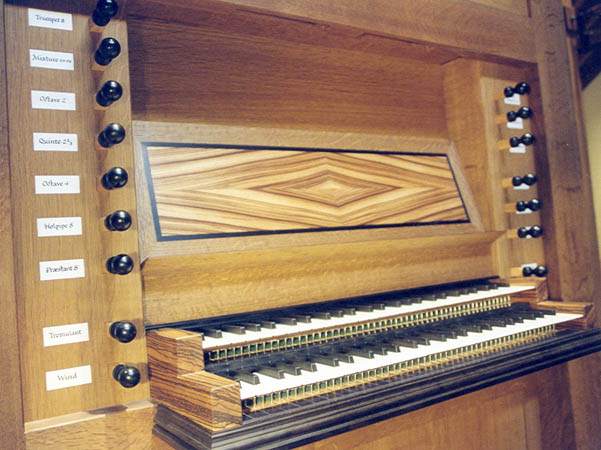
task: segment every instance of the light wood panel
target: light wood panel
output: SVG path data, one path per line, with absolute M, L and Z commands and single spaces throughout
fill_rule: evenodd
M 149 178 L 156 230 L 161 239 L 203 238 L 258 233 L 311 230 L 315 231 L 336 228 L 452 223 L 469 221 L 448 160 L 446 156 L 384 153 L 310 149 L 229 147 L 217 148 L 201 144 L 195 146 L 188 144 L 151 143 L 143 145 L 149 168 Z
M 60 7 L 73 13 L 73 31 L 67 31 L 27 26 L 27 8 L 19 5 L 6 5 L 6 33 L 12 37 L 7 43 L 8 98 L 10 119 L 12 203 L 19 206 L 13 209 L 15 268 L 17 286 L 24 417 L 26 422 L 56 415 L 108 406 L 149 397 L 145 372 L 146 356 L 142 318 L 140 277 L 138 269 L 124 278 L 109 274 L 104 266 L 108 257 L 121 253 L 129 253 L 136 261 L 138 252 L 135 228 L 123 233 L 111 233 L 102 225 L 106 215 L 118 209 L 127 209 L 135 217 L 135 201 L 133 183 L 119 192 L 109 194 L 97 184 L 98 178 L 110 167 L 117 165 L 125 167 L 134 175 L 130 139 L 111 150 L 98 154 L 94 149 L 95 136 L 109 122 L 120 122 L 130 131 L 129 88 L 127 58 L 122 56 L 101 75 L 95 78 L 91 71 L 91 57 L 96 44 L 88 28 L 88 14 L 93 8 L 93 2 L 65 5 L 63 1 Z M 43 346 L 43 327 L 88 323 L 89 341 L 48 347 Z M 77 133 L 79 145 L 78 152 L 61 152 L 33 151 L 32 132 Z M 36 218 L 82 217 L 82 234 L 77 236 L 37 237 Z M 92 383 L 61 389 L 47 390 L 45 374 L 50 371 L 90 365 Z M 30 68 L 29 48 L 74 53 L 75 71 Z M 42 281 L 39 266 L 40 261 L 72 260 L 84 259 L 85 277 Z M 31 89 L 75 93 L 76 111 L 32 109 Z M 38 175 L 79 176 L 80 194 L 35 194 L 34 177 Z M 124 97 L 104 112 L 94 112 L 94 97 L 101 84 L 108 79 L 117 79 L 124 87 Z M 131 389 L 122 388 L 112 377 L 112 368 L 120 362 L 138 366 L 142 373 L 142 383 Z M 111 338 L 108 332 L 110 323 L 117 320 L 129 320 L 138 326 L 138 336 L 133 342 L 122 344 Z M 112 21 L 105 32 L 119 39 L 125 56 L 127 52 L 127 34 L 124 22 Z M 35 2 L 36 8 L 53 10 L 54 2 Z
M 228 0 L 221 2 L 212 2 L 211 10 L 223 6 L 237 9 L 264 12 L 268 15 L 302 21 L 317 26 L 325 26 L 329 23 L 346 25 L 388 36 L 399 38 L 411 42 L 424 42 L 451 49 L 466 51 L 480 56 L 491 55 L 523 61 L 535 61 L 535 52 L 528 17 L 523 15 L 510 13 L 494 7 L 463 0 L 427 0 L 419 2 L 400 2 L 392 0 L 377 0 L 361 3 L 330 0 L 322 1 L 318 4 L 311 0 Z M 143 15 L 151 14 L 156 17 L 161 15 L 161 8 L 155 8 L 146 0 L 129 0 L 132 13 Z M 204 9 L 207 1 L 194 0 L 186 3 L 190 9 Z M 160 5 L 181 5 L 177 0 L 161 0 Z
M 491 232 L 437 237 L 389 240 L 233 253 L 222 253 L 164 258 L 151 258 L 146 261 L 143 269 L 145 320 L 147 324 L 158 324 L 301 304 L 468 279 L 493 276 L 491 245 L 500 233 Z
M 135 119 L 142 120 L 299 128 L 393 133 L 434 138 L 446 137 L 444 111 L 439 102 L 442 93 L 441 70 L 439 65 L 341 49 L 333 49 L 281 40 L 275 38 L 242 34 L 224 28 L 218 29 L 164 22 L 133 17 L 129 21 L 130 38 L 137 51 L 131 54 L 132 108 Z
M 0 347 L 0 360 L 3 364 L 0 368 L 0 386 L 2 386 L 2 414 L 0 414 L 0 441 L 9 448 L 19 450 L 24 448 L 22 410 L 21 380 L 19 354 L 18 328 L 16 304 L 16 296 L 13 259 L 12 226 L 11 180 L 9 168 L 9 149 L 6 70 L 4 65 L 0 71 L 0 213 L 4 219 L 0 223 L 0 283 L 3 292 L 0 298 L 0 328 L 3 338 L 3 343 Z M 5 61 L 4 2 L 0 0 L 0 61 Z

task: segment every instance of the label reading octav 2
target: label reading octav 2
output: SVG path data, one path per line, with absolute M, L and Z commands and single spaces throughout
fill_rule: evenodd
M 75 111 L 76 107 L 75 93 L 63 92 L 44 91 L 32 90 L 31 93 L 32 109 L 39 109 L 62 110 Z
M 72 31 L 73 27 L 72 20 L 72 15 L 67 13 L 62 13 L 51 11 L 41 10 L 30 8 L 28 10 L 28 20 L 29 26 L 57 29 L 68 31 Z

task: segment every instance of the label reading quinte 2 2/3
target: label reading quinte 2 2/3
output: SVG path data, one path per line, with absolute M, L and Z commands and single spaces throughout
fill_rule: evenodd
M 62 110 L 68 110 L 72 111 L 76 110 L 76 106 L 75 93 L 63 92 L 44 91 L 32 90 L 31 93 L 32 109 L 39 109 Z
M 80 323 L 78 324 L 73 324 L 49 327 L 43 328 L 43 343 L 44 347 L 47 347 L 61 345 L 89 341 L 89 336 L 88 323 Z
M 71 133 L 37 133 L 33 132 L 33 145 L 34 151 L 53 151 L 76 152 L 78 151 L 78 138 L 77 134 Z
M 61 30 L 72 31 L 73 27 L 72 20 L 72 15 L 67 13 L 62 13 L 51 11 L 41 10 L 30 8 L 28 10 L 28 20 L 29 26 L 57 29 Z
M 80 181 L 79 176 L 75 175 L 74 176 L 66 175 L 40 175 L 35 177 L 35 194 L 80 194 Z
M 71 368 L 51 371 L 46 372 L 46 390 L 48 391 L 71 387 L 93 383 L 92 382 L 91 366 L 89 365 Z
M 61 70 L 74 70 L 74 58 L 73 53 L 59 52 L 34 49 L 29 49 L 30 57 L 30 66 L 34 67 Z
M 41 261 L 39 262 L 40 274 L 40 280 L 43 281 L 63 279 L 81 278 L 85 278 L 85 268 L 83 259 L 73 259 L 71 260 Z
M 82 221 L 81 217 L 59 217 L 55 218 L 37 218 L 37 233 L 38 237 L 70 236 L 82 235 Z

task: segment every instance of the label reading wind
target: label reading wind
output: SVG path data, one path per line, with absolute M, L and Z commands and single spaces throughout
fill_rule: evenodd
M 84 278 L 85 274 L 84 259 L 73 259 L 71 260 L 41 261 L 39 264 L 40 276 L 40 280 L 43 281 L 63 279 Z
M 71 133 L 33 133 L 33 145 L 34 151 L 53 151 L 76 152 L 78 151 L 78 138 L 77 134 Z
M 72 111 L 76 110 L 76 106 L 75 93 L 63 92 L 44 91 L 32 90 L 31 93 L 32 109 L 39 109 L 62 110 L 70 110 Z
M 72 16 L 71 14 L 28 8 L 28 20 L 29 26 L 56 29 L 70 31 L 73 29 L 72 20 Z
M 89 341 L 89 336 L 88 323 L 80 323 L 78 324 L 73 324 L 49 327 L 43 328 L 43 343 L 44 347 L 47 347 L 61 345 Z
M 46 390 L 48 391 L 83 385 L 92 383 L 91 365 L 77 367 L 46 372 Z
M 74 58 L 73 53 L 58 52 L 33 49 L 30 49 L 30 66 L 34 67 L 61 70 L 67 70 L 74 71 Z

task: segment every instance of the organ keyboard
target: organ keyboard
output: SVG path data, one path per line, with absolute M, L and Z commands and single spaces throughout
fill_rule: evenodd
M 514 371 L 526 372 L 542 364 L 549 364 L 601 348 L 601 336 L 598 332 L 564 331 L 565 325 L 582 318 L 582 314 L 556 311 L 522 301 L 534 292 L 532 285 L 517 285 L 480 279 L 472 281 L 409 290 L 181 323 L 177 328 L 148 327 L 151 393 L 163 404 L 157 417 L 157 430 L 165 439 L 179 441 L 184 448 L 223 448 L 223 436 L 234 432 L 237 444 L 255 435 L 258 422 L 270 423 L 291 407 L 297 414 L 304 409 L 337 410 L 339 399 L 359 390 L 363 393 L 361 403 L 370 397 L 366 393 L 375 390 L 382 396 L 429 374 L 445 372 L 445 377 L 437 378 L 437 389 L 444 393 L 455 378 L 445 379 L 454 370 L 473 371 L 479 375 L 473 383 L 495 383 L 495 377 L 511 377 Z M 176 345 L 168 355 L 164 352 L 169 333 L 189 342 L 184 349 Z M 282 437 L 274 435 L 260 443 L 250 440 L 261 449 L 282 446 Z M 346 406 L 335 424 L 319 428 L 317 435 L 322 437 L 340 425 L 349 412 Z M 207 421 L 205 407 L 213 414 L 225 407 L 227 419 L 220 423 Z M 186 383 L 186 377 L 190 377 L 193 394 L 184 390 L 182 394 L 173 393 L 172 388 Z M 305 431 L 299 431 L 292 440 L 296 444 L 310 440 Z M 232 392 L 228 398 L 209 392 L 216 386 Z M 566 351 L 565 341 L 582 339 L 579 349 L 572 345 Z M 201 362 L 204 368 L 195 372 L 186 371 L 192 363 L 200 368 Z M 470 381 L 464 380 L 462 389 L 469 389 Z M 397 393 L 396 402 L 403 403 L 403 396 Z M 173 354 L 183 359 L 173 363 Z

